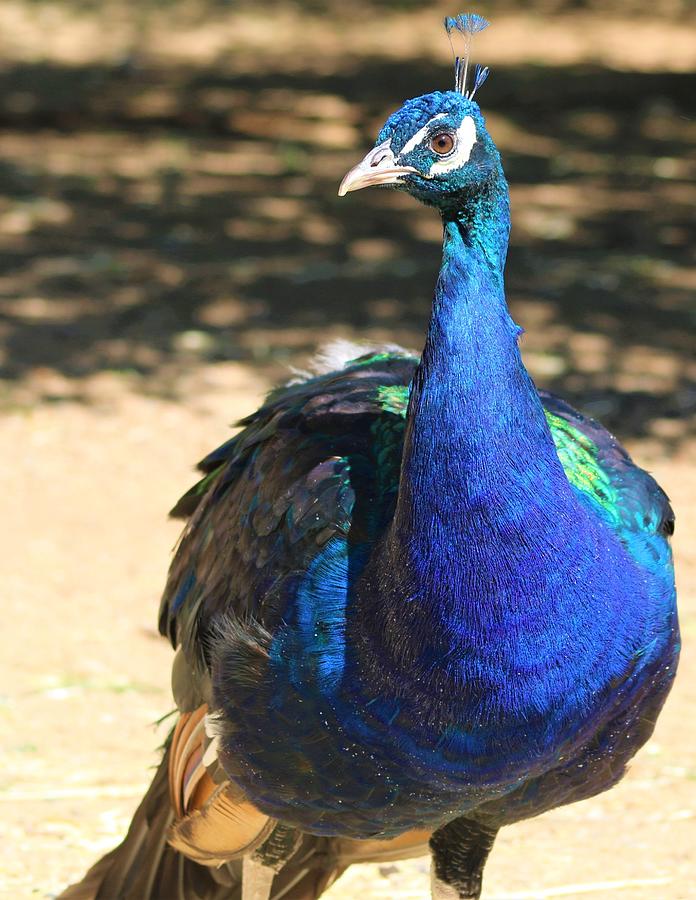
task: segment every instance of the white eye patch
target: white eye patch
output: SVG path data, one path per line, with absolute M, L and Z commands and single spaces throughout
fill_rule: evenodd
M 432 177 L 452 171 L 462 166 L 469 160 L 473 146 L 476 141 L 476 130 L 474 121 L 471 116 L 466 116 L 455 133 L 455 147 L 452 154 L 445 159 L 434 161 L 426 177 Z M 400 151 L 399 156 L 404 156 L 416 148 L 433 133 L 433 125 L 443 119 L 447 118 L 447 114 L 443 113 L 435 116 L 430 120 L 415 134 L 411 137 Z
M 446 118 L 446 114 L 442 113 L 435 116 L 430 120 L 415 134 L 410 138 L 401 150 L 399 155 L 401 156 L 405 155 L 416 148 L 429 134 L 431 132 L 433 124 L 439 120 Z
M 445 174 L 461 167 L 469 160 L 473 147 L 476 141 L 476 130 L 474 121 L 471 116 L 466 116 L 456 131 L 455 147 L 451 155 L 444 159 L 435 161 L 429 169 L 429 177 Z

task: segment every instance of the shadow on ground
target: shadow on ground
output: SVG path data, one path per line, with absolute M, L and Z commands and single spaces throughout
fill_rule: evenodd
M 82 384 L 97 372 L 115 371 L 141 389 L 176 396 L 178 374 L 202 361 L 247 360 L 276 378 L 288 363 L 300 366 L 321 340 L 335 335 L 420 345 L 439 256 L 439 225 L 432 213 L 393 191 L 366 191 L 339 201 L 335 190 L 342 174 L 371 144 L 381 121 L 402 99 L 449 83 L 450 71 L 425 59 L 333 61 L 326 73 L 257 71 L 225 75 L 195 68 L 150 68 L 133 56 L 109 67 L 37 64 L 8 66 L 0 74 L 0 328 L 6 349 L 0 371 L 7 405 L 83 398 Z M 600 416 L 624 437 L 651 435 L 669 447 L 684 437 L 696 404 L 693 376 L 694 273 L 689 242 L 696 192 L 686 161 L 693 142 L 696 78 L 678 74 L 638 74 L 583 67 L 527 66 L 496 69 L 480 98 L 513 186 L 513 236 L 507 275 L 514 315 L 528 329 L 524 347 L 535 379 Z

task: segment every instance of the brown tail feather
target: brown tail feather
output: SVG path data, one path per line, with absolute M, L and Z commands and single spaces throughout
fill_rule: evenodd
M 430 831 L 413 831 L 389 840 L 354 840 L 303 835 L 278 824 L 257 810 L 227 778 L 214 761 L 212 777 L 206 766 L 205 706 L 180 716 L 154 778 L 134 816 L 124 842 L 97 862 L 79 883 L 68 888 L 56 900 L 241 900 L 242 857 L 254 852 L 276 871 L 269 900 L 316 900 L 354 862 L 402 860 L 426 852 Z
M 167 834 L 174 817 L 169 798 L 168 776 L 169 750 L 167 750 L 150 787 L 135 813 L 129 830 L 123 842 L 100 860 L 88 871 L 81 882 L 66 889 L 56 900 L 238 900 L 240 894 L 241 866 L 231 863 L 218 869 L 205 867 L 188 859 L 167 844 Z
M 169 776 L 171 744 L 165 752 L 163 759 L 145 796 L 135 813 L 127 834 L 122 843 L 92 866 L 80 882 L 67 888 L 56 900 L 241 900 L 242 860 L 237 859 L 228 860 L 218 867 L 203 865 L 187 857 L 168 843 L 168 838 L 176 836 L 172 828 L 176 818 L 170 798 Z M 270 900 L 316 900 L 344 869 L 334 858 L 326 839 L 305 835 L 299 850 L 275 878 Z

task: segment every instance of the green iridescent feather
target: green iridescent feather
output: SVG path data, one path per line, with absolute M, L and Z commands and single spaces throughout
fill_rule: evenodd
M 598 449 L 596 444 L 578 428 L 559 415 L 545 409 L 546 418 L 561 462 L 569 482 L 579 491 L 600 507 L 604 515 L 616 525 L 620 523 L 621 517 L 617 508 L 618 494 L 607 473 L 598 462 Z M 376 399 L 384 412 L 399 416 L 405 420 L 408 406 L 409 387 L 404 385 L 382 386 L 377 388 Z M 382 419 L 375 428 L 380 441 L 384 441 Z M 396 441 L 392 438 L 387 445 L 392 447 Z

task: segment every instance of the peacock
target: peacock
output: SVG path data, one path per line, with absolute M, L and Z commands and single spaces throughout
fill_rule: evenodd
M 178 715 L 158 770 L 123 842 L 61 896 L 70 900 L 314 900 L 353 862 L 394 860 L 430 851 L 433 899 L 479 898 L 486 858 L 501 827 L 607 790 L 620 780 L 631 757 L 650 736 L 675 674 L 680 646 L 671 550 L 674 516 L 665 493 L 604 428 L 557 397 L 536 388 L 520 359 L 520 330 L 506 308 L 504 272 L 510 222 L 508 191 L 501 160 L 474 97 L 488 70 L 468 64 L 470 39 L 488 23 L 473 13 L 445 19 L 446 32 L 466 45 L 455 61 L 455 89 L 411 98 L 387 119 L 373 147 L 340 183 L 339 196 L 376 184 L 395 187 L 440 212 L 444 251 L 421 357 L 394 346 L 358 350 L 344 347 L 309 373 L 273 391 L 236 434 L 200 462 L 201 480 L 177 502 L 172 514 L 187 520 L 164 590 L 158 625 L 176 648 L 172 680 Z

